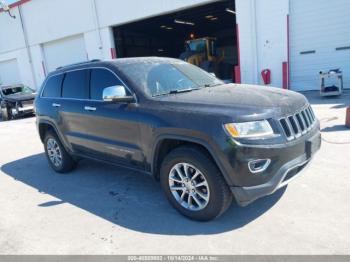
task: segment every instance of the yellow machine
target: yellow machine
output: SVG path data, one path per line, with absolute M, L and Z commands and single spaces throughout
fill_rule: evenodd
M 192 39 L 185 42 L 186 51 L 180 55 L 180 59 L 197 66 L 203 69 L 208 72 L 217 74 L 215 75 L 224 79 L 225 77 L 222 69 L 225 67 L 224 57 L 223 53 L 220 57 L 217 53 L 216 38 L 210 37 L 203 37 L 205 38 Z
M 182 57 L 182 59 L 192 64 L 199 66 L 205 61 L 216 62 L 222 61 L 224 57 L 217 57 L 216 52 L 216 38 L 208 37 L 203 37 L 205 38 L 194 39 L 186 41 L 186 52 L 182 54 L 187 53 L 187 57 Z

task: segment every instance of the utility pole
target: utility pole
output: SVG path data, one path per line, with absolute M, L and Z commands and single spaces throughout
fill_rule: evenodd
M 19 5 L 18 8 L 20 20 L 22 30 L 24 37 L 25 45 L 28 57 L 29 63 L 31 68 L 31 72 L 35 87 L 36 90 L 38 88 L 36 79 L 34 71 L 34 68 L 32 60 L 32 56 L 30 51 L 30 47 L 29 44 L 27 31 L 25 26 L 23 18 L 21 5 Z
M 31 69 L 32 78 L 36 89 L 37 87 L 37 83 L 36 78 L 34 73 L 34 69 L 32 61 L 32 56 L 30 51 L 30 47 L 29 45 L 27 31 L 24 24 L 21 7 L 19 4 L 18 9 L 19 15 L 22 31 L 24 38 L 25 46 L 27 53 L 29 62 Z M 0 0 L 0 6 L 4 11 L 8 13 L 11 18 L 16 19 L 16 16 L 11 13 L 10 7 L 4 0 Z
M 95 18 L 96 27 L 99 39 L 99 47 L 98 47 L 100 51 L 101 59 L 103 56 L 103 45 L 101 33 L 100 28 L 100 22 L 99 20 L 97 7 L 96 0 L 92 0 L 93 4 L 93 6 Z

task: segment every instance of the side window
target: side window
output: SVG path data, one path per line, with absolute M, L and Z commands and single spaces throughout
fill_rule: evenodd
M 119 79 L 111 72 L 105 69 L 93 69 L 91 70 L 90 91 L 90 98 L 93 100 L 102 100 L 102 97 L 103 89 L 107 87 L 115 86 L 119 85 L 123 85 Z
M 86 99 L 88 98 L 88 70 L 76 70 L 78 71 L 74 71 L 66 73 L 63 83 L 62 92 L 62 97 L 65 98 Z
M 46 83 L 44 87 L 44 89 L 42 95 L 44 97 L 52 98 L 56 98 L 61 96 L 61 89 L 63 77 L 63 74 L 59 75 L 58 75 L 50 77 Z

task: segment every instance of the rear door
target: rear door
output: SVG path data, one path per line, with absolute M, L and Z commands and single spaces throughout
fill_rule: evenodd
M 140 137 L 137 108 L 134 103 L 114 102 L 104 102 L 102 96 L 104 88 L 123 84 L 113 72 L 104 68 L 91 69 L 90 90 L 90 100 L 84 102 L 83 106 L 84 110 L 83 116 L 80 120 L 81 128 L 84 130 L 86 139 L 85 144 L 89 149 L 89 154 L 93 153 L 103 160 L 110 161 L 115 163 L 142 169 L 144 168 L 144 158 L 140 148 Z
M 64 76 L 62 73 L 57 75 L 49 76 L 45 83 L 42 92 L 40 102 L 35 104 L 37 114 L 39 114 L 42 118 L 55 123 L 59 123 L 59 111 L 61 103 L 61 92 L 62 84 Z
M 83 70 L 78 70 L 67 72 L 64 77 L 62 87 L 62 98 L 59 105 L 60 124 L 60 128 L 73 149 L 75 153 L 80 153 L 84 152 L 85 146 L 86 135 L 85 124 L 82 116 L 84 115 L 83 106 L 84 102 L 88 99 L 89 93 L 89 69 L 81 69 Z

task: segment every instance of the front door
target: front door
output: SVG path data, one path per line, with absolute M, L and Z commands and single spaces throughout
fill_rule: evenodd
M 82 106 L 84 112 L 81 121 L 82 127 L 85 131 L 87 154 L 93 153 L 100 159 L 116 163 L 141 169 L 144 169 L 144 158 L 140 146 L 140 135 L 138 121 L 138 115 L 136 105 L 132 103 L 118 102 L 105 102 L 102 97 L 103 91 L 107 87 L 123 85 L 113 72 L 107 69 L 101 68 L 91 69 L 90 86 L 90 91 L 89 100 L 85 101 Z

